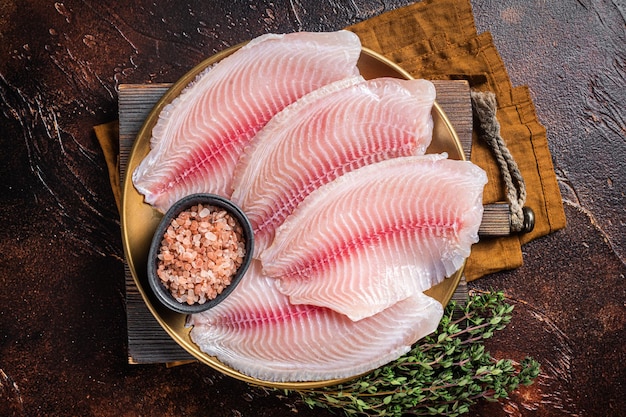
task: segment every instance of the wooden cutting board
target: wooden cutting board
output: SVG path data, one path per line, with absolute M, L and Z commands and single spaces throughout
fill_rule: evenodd
M 169 336 L 149 311 L 133 279 L 127 264 L 125 264 L 126 309 L 127 315 L 128 347 L 128 363 L 136 364 L 164 363 L 170 365 L 185 363 L 195 359 Z M 153 106 L 172 84 L 121 84 L 119 88 L 119 112 L 120 178 L 123 183 L 129 155 L 138 132 Z M 455 129 L 467 158 L 470 157 L 473 126 L 469 84 L 465 81 L 433 81 L 437 90 L 437 101 Z M 505 235 L 510 233 L 509 224 L 509 209 L 507 204 L 493 204 L 485 207 L 485 211 L 479 234 L 483 236 L 490 235 Z M 467 299 L 467 282 L 463 277 L 452 299 L 461 302 Z

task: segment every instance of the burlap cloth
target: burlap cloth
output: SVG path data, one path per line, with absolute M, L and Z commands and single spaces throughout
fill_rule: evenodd
M 494 92 L 498 102 L 497 117 L 501 126 L 501 134 L 519 167 L 526 184 L 527 192 L 526 206 L 531 208 L 535 215 L 535 226 L 533 232 L 497 238 L 484 238 L 474 245 L 465 269 L 466 279 L 470 281 L 497 271 L 516 268 L 523 264 L 521 245 L 565 227 L 566 222 L 561 197 L 553 167 L 544 127 L 538 122 L 528 87 L 512 87 L 503 62 L 496 49 L 489 33 L 477 33 L 469 0 L 426 0 L 386 13 L 346 28 L 359 35 L 364 46 L 380 53 L 398 64 L 415 77 L 429 79 L 465 79 L 473 90 Z M 480 139 L 475 130 L 472 140 L 471 160 L 487 171 L 489 181 L 484 192 L 484 204 L 505 201 L 505 191 L 500 171 L 491 151 Z M 119 177 L 119 154 L 117 123 L 113 122 L 95 127 L 96 135 L 102 147 L 107 162 L 112 187 L 118 206 L 121 200 Z

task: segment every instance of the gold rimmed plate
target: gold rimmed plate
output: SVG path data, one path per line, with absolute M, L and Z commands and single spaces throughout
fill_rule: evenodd
M 186 315 L 169 310 L 157 302 L 149 288 L 146 269 L 150 243 L 161 218 L 162 214 L 144 202 L 143 197 L 134 187 L 130 175 L 149 152 L 151 132 L 158 119 L 161 109 L 177 97 L 180 93 L 200 72 L 236 51 L 242 44 L 223 51 L 203 61 L 173 84 L 153 108 L 137 135 L 135 143 L 128 158 L 127 173 L 122 187 L 123 193 L 121 215 L 122 237 L 126 259 L 134 281 L 149 310 L 167 333 L 183 348 L 201 362 L 227 375 L 252 384 L 276 388 L 303 389 L 334 385 L 348 379 L 307 382 L 280 383 L 265 381 L 250 377 L 225 365 L 216 358 L 203 352 L 190 338 L 190 328 L 186 327 Z M 455 130 L 439 105 L 435 103 L 432 112 L 434 124 L 433 139 L 427 153 L 447 152 L 451 159 L 465 160 L 465 156 Z M 392 77 L 404 79 L 412 78 L 406 71 L 384 57 L 364 47 L 357 65 L 362 76 L 367 79 L 382 77 Z M 457 272 L 426 292 L 445 306 L 450 300 L 457 287 L 462 275 L 463 267 Z

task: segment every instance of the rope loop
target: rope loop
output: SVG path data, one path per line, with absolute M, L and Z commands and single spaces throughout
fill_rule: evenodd
M 495 157 L 499 167 L 505 184 L 507 201 L 509 202 L 511 215 L 511 231 L 518 232 L 525 230 L 524 207 L 527 195 L 525 183 L 517 164 L 507 147 L 505 142 L 500 133 L 500 124 L 496 117 L 497 107 L 497 101 L 494 93 L 489 91 L 484 92 L 471 90 L 472 107 L 482 132 L 482 137 L 491 149 Z

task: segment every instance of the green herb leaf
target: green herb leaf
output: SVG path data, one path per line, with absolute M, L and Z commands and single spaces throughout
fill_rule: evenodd
M 506 304 L 503 292 L 491 292 L 482 294 L 472 294 L 463 306 L 452 302 L 447 306 L 437 331 L 418 342 L 410 352 L 391 363 L 356 379 L 337 386 L 298 391 L 294 391 L 307 406 L 341 411 L 347 416 L 385 416 L 400 417 L 405 414 L 458 416 L 469 412 L 471 405 L 481 398 L 492 402 L 506 397 L 521 385 L 530 385 L 540 373 L 539 363 L 531 358 L 526 358 L 519 363 L 506 359 L 495 360 L 486 350 L 482 342 L 504 328 L 512 319 L 513 306 Z

